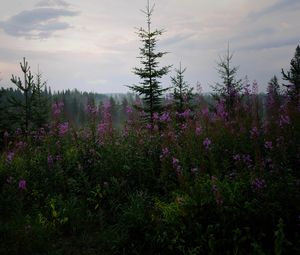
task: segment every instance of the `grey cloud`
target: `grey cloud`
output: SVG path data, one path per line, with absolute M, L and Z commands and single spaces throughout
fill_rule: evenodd
M 292 45 L 296 45 L 300 44 L 300 36 L 296 37 L 294 37 L 279 39 L 273 40 L 275 41 L 268 40 L 263 42 L 257 43 L 251 45 L 245 46 L 238 48 L 241 50 L 257 50 L 270 49 L 279 48 Z
M 264 8 L 259 11 L 255 11 L 250 13 L 248 17 L 252 19 L 256 19 L 262 16 L 270 14 L 277 12 L 281 12 L 294 9 L 295 8 L 300 7 L 300 1 L 298 0 L 277 0 L 275 3 Z
M 24 37 L 28 39 L 41 39 L 50 37 L 55 31 L 63 30 L 71 27 L 68 23 L 58 20 L 62 17 L 72 17 L 78 15 L 78 12 L 73 11 L 69 10 L 52 8 L 38 8 L 36 9 L 23 11 L 11 17 L 5 21 L 0 21 L 0 27 L 8 34 L 12 36 L 19 37 Z
M 43 0 L 39 1 L 36 5 L 36 6 L 41 7 L 51 7 L 56 6 L 69 7 L 70 5 L 69 3 L 63 0 Z
M 172 36 L 168 36 L 165 40 L 164 38 L 161 42 L 161 45 L 167 45 L 165 46 L 181 43 L 179 42 L 183 42 L 189 39 L 195 35 L 195 33 L 190 33 L 186 34 L 177 34 Z
M 274 28 L 268 27 L 261 28 L 251 27 L 244 27 L 243 26 L 242 31 L 237 32 L 233 37 L 231 37 L 229 41 L 234 41 L 232 42 L 243 40 L 261 37 L 269 37 L 274 34 L 278 31 Z

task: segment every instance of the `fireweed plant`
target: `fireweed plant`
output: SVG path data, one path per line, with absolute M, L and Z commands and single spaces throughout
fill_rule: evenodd
M 212 108 L 200 94 L 192 110 L 187 108 L 177 113 L 170 98 L 164 112 L 153 114 L 153 124 L 145 123 L 144 113 L 129 105 L 126 110 L 127 120 L 121 131 L 113 128 L 109 102 L 104 103 L 100 109 L 92 105 L 86 105 L 86 113 L 89 117 L 89 124 L 81 129 L 74 129 L 70 123 L 62 120 L 63 102 L 54 102 L 52 108 L 52 120 L 47 127 L 32 131 L 28 138 L 21 130 L 5 135 L 6 145 L 2 152 L 0 164 L 0 228 L 0 254 L 248 254 L 295 254 L 299 252 L 300 196 L 299 156 L 300 152 L 300 111 L 286 94 L 279 97 L 269 90 L 265 101 L 256 94 L 256 84 L 253 91 L 248 91 L 233 109 L 234 114 L 229 116 L 221 100 Z

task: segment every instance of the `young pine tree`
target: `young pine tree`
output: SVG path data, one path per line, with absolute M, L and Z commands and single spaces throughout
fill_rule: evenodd
M 163 33 L 163 30 L 152 29 L 151 24 L 151 18 L 154 10 L 154 6 L 150 7 L 149 0 L 147 2 L 146 10 L 142 12 L 146 15 L 147 23 L 147 28 L 140 28 L 137 33 L 143 45 L 140 49 L 140 55 L 141 63 L 142 67 L 139 68 L 135 67 L 132 71 L 142 80 L 139 85 L 128 86 L 130 89 L 142 96 L 143 104 L 142 109 L 147 115 L 147 119 L 149 119 L 151 124 L 153 122 L 153 117 L 155 112 L 160 112 L 162 109 L 162 95 L 167 89 L 162 88 L 159 79 L 168 73 L 171 66 L 159 67 L 159 59 L 164 56 L 168 52 L 156 52 L 157 37 Z
M 224 101 L 227 113 L 231 115 L 233 113 L 236 102 L 243 88 L 242 80 L 236 78 L 238 67 L 232 67 L 232 62 L 233 54 L 231 54 L 229 48 L 228 44 L 227 52 L 224 58 L 220 57 L 220 61 L 218 64 L 217 70 L 223 83 L 216 83 L 216 85 L 212 87 L 214 92 L 213 97 L 219 101 L 222 100 Z
M 293 58 L 290 63 L 290 70 L 286 73 L 282 68 L 282 71 L 283 79 L 289 82 L 291 84 L 283 85 L 287 87 L 287 90 L 288 94 L 292 100 L 293 101 L 297 101 L 300 93 L 300 48 L 299 44 L 296 48 L 296 50 Z
M 184 79 L 184 73 L 186 70 L 186 68 L 182 69 L 181 63 L 180 61 L 179 69 L 175 69 L 176 76 L 170 78 L 173 85 L 173 96 L 175 101 L 176 107 L 178 112 L 183 112 L 184 108 L 184 104 L 186 103 L 188 104 L 192 97 L 192 94 L 193 88 L 190 88 L 188 84 Z
M 45 85 L 45 82 L 42 82 L 42 74 L 38 71 L 36 78 L 36 82 L 34 82 L 34 77 L 31 73 L 28 63 L 24 57 L 23 59 L 23 63 L 20 63 L 21 69 L 23 73 L 24 77 L 23 83 L 19 77 L 12 75 L 11 81 L 16 85 L 20 94 L 19 96 L 12 95 L 8 98 L 12 109 L 9 113 L 11 119 L 20 127 L 26 132 L 33 128 L 38 128 L 42 126 L 47 122 L 50 109 L 47 99 L 42 89 Z

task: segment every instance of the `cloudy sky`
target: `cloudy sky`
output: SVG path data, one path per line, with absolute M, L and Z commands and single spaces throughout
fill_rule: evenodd
M 20 75 L 19 62 L 26 56 L 33 72 L 39 67 L 52 90 L 72 89 L 76 88 L 82 91 L 91 91 L 103 93 L 118 92 L 128 92 L 126 85 L 131 85 L 139 81 L 132 72 L 132 67 L 139 66 L 138 49 L 141 45 L 135 32 L 137 28 L 145 26 L 145 17 L 141 11 L 146 5 L 146 0 L 0 0 L 0 86 L 7 87 L 11 85 L 10 79 L 11 74 Z M 180 60 L 187 69 L 185 79 L 193 86 L 200 81 L 204 91 L 209 91 L 212 84 L 219 80 L 215 64 L 226 51 L 227 43 L 230 42 L 230 48 L 234 53 L 233 64 L 239 67 L 238 77 L 242 78 L 247 75 L 250 81 L 257 80 L 261 91 L 265 90 L 267 82 L 275 74 L 279 76 L 281 68 L 288 68 L 296 47 L 300 42 L 300 28 L 299 24 L 300 0 L 149 0 L 156 5 L 153 17 L 153 28 L 165 29 L 167 31 L 159 38 L 158 49 L 170 52 L 161 61 L 162 65 L 169 64 L 178 67 Z M 169 76 L 163 80 L 163 87 L 170 86 Z

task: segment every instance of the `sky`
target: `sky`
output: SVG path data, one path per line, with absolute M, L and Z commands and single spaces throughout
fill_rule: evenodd
M 146 26 L 146 17 L 141 11 L 147 4 L 147 0 L 4 0 L 0 0 L 0 87 L 13 86 L 10 80 L 12 74 L 21 76 L 20 62 L 25 56 L 34 74 L 39 69 L 43 74 L 43 78 L 53 91 L 69 89 L 77 89 L 81 91 L 104 93 L 125 93 L 130 91 L 126 85 L 138 84 L 140 79 L 132 73 L 133 67 L 140 67 L 139 49 L 142 45 L 136 33 L 137 29 Z M 300 0 L 150 0 L 150 4 L 155 4 L 152 20 L 152 29 L 164 29 L 164 33 L 158 39 L 157 50 L 168 52 L 160 61 L 161 66 L 173 65 L 170 73 L 162 79 L 162 87 L 171 87 L 170 76 L 174 76 L 174 69 L 179 67 L 180 61 L 186 69 L 185 79 L 193 88 L 200 82 L 203 92 L 211 92 L 211 86 L 220 81 L 217 70 L 217 63 L 226 52 L 228 43 L 233 54 L 232 64 L 239 67 L 237 77 L 243 79 L 246 75 L 251 82 L 257 80 L 260 91 L 264 92 L 270 79 L 274 74 L 281 78 L 281 68 L 288 69 L 297 45 L 300 44 L 300 28 L 299 24 Z

